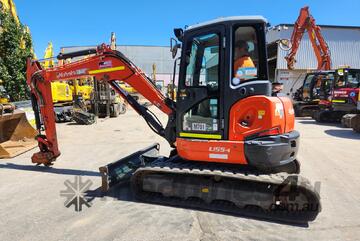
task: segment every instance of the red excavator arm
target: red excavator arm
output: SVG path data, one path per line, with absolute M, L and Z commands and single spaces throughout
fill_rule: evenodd
M 38 164 L 50 165 L 60 154 L 57 141 L 55 121 L 51 91 L 51 81 L 75 79 L 88 76 L 92 76 L 99 80 L 105 81 L 109 82 L 113 89 L 125 99 L 146 121 L 151 128 L 158 134 L 165 137 L 165 130 L 158 119 L 146 107 L 142 106 L 125 91 L 119 86 L 118 81 L 124 81 L 133 87 L 154 105 L 166 114 L 170 116 L 174 111 L 174 103 L 163 95 L 146 75 L 121 53 L 104 44 L 94 49 L 90 49 L 67 54 L 61 54 L 56 57 L 60 60 L 77 57 L 91 54 L 91 57 L 60 66 L 51 68 L 43 69 L 38 61 L 29 59 L 27 65 L 27 82 L 31 89 L 33 107 L 36 117 L 37 128 L 39 132 L 37 138 L 40 151 L 32 156 L 32 162 Z M 42 133 L 43 129 L 45 132 L 44 136 Z
M 295 58 L 297 52 L 302 38 L 305 31 L 307 31 L 318 62 L 318 70 L 331 70 L 331 64 L 330 51 L 327 44 L 322 35 L 320 27 L 316 25 L 315 20 L 309 11 L 309 6 L 304 6 L 306 7 L 301 8 L 299 17 L 295 23 L 293 32 L 291 38 L 292 49 L 285 58 L 287 62 L 288 69 L 294 69 L 294 65 L 296 61 Z

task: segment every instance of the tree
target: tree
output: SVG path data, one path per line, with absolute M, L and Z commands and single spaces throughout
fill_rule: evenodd
M 29 99 L 29 90 L 26 81 L 26 62 L 28 57 L 33 57 L 32 48 L 32 41 L 31 36 L 27 27 L 16 22 L 14 17 L 6 10 L 0 11 L 0 77 L 7 92 L 10 96 L 12 101 L 17 101 Z

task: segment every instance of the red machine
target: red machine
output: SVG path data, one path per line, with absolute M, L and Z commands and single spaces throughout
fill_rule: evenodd
M 309 6 L 304 6 L 306 7 L 301 8 L 299 17 L 298 18 L 294 25 L 294 30 L 292 34 L 291 39 L 292 47 L 290 53 L 285 57 L 289 69 L 294 69 L 294 65 L 296 61 L 295 58 L 297 52 L 300 45 L 301 40 L 305 31 L 307 31 L 310 40 L 314 50 L 318 63 L 317 70 L 331 70 L 331 62 L 330 51 L 326 42 L 323 37 L 321 33 L 321 28 L 315 24 L 315 20 L 309 11 Z
M 326 104 L 320 105 L 320 109 L 315 113 L 314 118 L 319 122 L 339 122 L 343 119 L 341 118 L 346 115 L 346 119 L 348 118 L 352 119 L 355 114 L 360 112 L 357 108 L 357 104 L 359 95 L 360 83 L 360 69 L 340 68 L 335 71 L 335 77 L 334 81 L 332 85 L 332 89 L 331 94 L 326 101 L 332 104 Z M 349 125 L 350 128 L 353 125 Z
M 307 32 L 311 43 L 318 63 L 317 70 L 316 72 L 308 74 L 305 78 L 302 87 L 295 91 L 294 100 L 294 108 L 297 116 L 312 116 L 316 115 L 320 108 L 327 108 L 331 106 L 331 102 L 327 99 L 331 92 L 330 88 L 328 87 L 333 85 L 333 78 L 330 77 L 333 73 L 323 71 L 329 71 L 331 68 L 331 62 L 330 51 L 326 42 L 322 35 L 320 27 L 316 25 L 315 20 L 309 11 L 309 7 L 306 6 L 301 8 L 299 16 L 295 23 L 291 38 L 291 50 L 285 58 L 287 62 L 288 69 L 294 69 L 295 61 L 296 63 L 295 57 L 299 48 L 303 36 L 306 30 Z
M 175 28 L 175 34 L 180 43 L 173 39 L 174 44 L 172 50 L 174 57 L 178 48 L 182 48 L 180 60 L 180 68 L 177 101 L 166 98 L 146 75 L 121 53 L 103 44 L 97 48 L 57 56 L 58 60 L 93 54 L 92 57 L 61 66 L 44 70 L 37 60 L 28 60 L 27 81 L 31 88 L 39 133 L 38 139 L 40 151 L 32 156 L 32 161 L 38 164 L 51 165 L 60 154 L 57 141 L 51 96 L 50 82 L 54 80 L 64 80 L 90 76 L 102 81 L 106 81 L 142 116 L 153 131 L 167 140 L 173 149 L 168 157 L 158 155 L 158 143 L 99 169 L 103 177 L 103 186 L 105 190 L 123 181 L 131 181 L 131 185 L 136 197 L 143 201 L 210 209 L 293 222 L 305 222 L 315 219 L 320 210 L 320 197 L 316 190 L 302 177 L 298 175 L 300 167 L 296 157 L 299 145 L 299 133 L 294 130 L 294 113 L 290 99 L 283 97 L 271 97 L 271 85 L 268 79 L 265 33 L 266 21 L 260 17 L 232 17 L 195 25 L 184 30 Z M 164 128 L 157 117 L 147 108 L 141 105 L 119 86 L 119 80 L 129 84 L 169 117 L 167 124 Z M 235 74 L 232 66 L 236 60 L 236 43 L 241 42 L 250 46 L 247 50 L 256 66 L 239 69 Z M 42 125 L 45 130 L 45 135 L 41 135 Z

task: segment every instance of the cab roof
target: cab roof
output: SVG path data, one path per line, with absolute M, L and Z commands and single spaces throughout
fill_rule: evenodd
M 190 26 L 185 29 L 185 31 L 191 30 L 202 27 L 207 26 L 214 24 L 222 23 L 227 22 L 233 21 L 246 22 L 253 22 L 260 23 L 258 22 L 266 23 L 268 22 L 267 19 L 262 16 L 256 15 L 254 16 L 238 16 L 222 17 L 207 21 L 200 23 L 195 24 Z

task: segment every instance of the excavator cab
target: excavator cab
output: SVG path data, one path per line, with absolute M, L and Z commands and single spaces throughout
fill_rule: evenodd
M 211 23 L 205 23 L 187 28 L 181 37 L 182 43 L 182 49 L 177 98 L 177 136 L 182 137 L 190 137 L 198 139 L 210 139 L 225 140 L 229 139 L 229 113 L 232 106 L 240 100 L 253 95 L 270 95 L 270 84 L 267 77 L 267 71 L 264 29 L 266 20 L 261 17 L 255 17 L 251 20 L 240 17 L 236 17 L 230 20 L 224 21 L 220 19 Z M 244 58 L 251 59 L 253 65 L 235 66 L 238 60 Z M 246 45 L 245 49 L 238 49 L 241 44 Z
M 187 160 L 214 162 L 248 165 L 260 170 L 279 168 L 285 171 L 298 172 L 299 168 L 295 157 L 297 152 L 299 134 L 293 130 L 294 117 L 289 99 L 285 98 L 271 97 L 271 85 L 268 79 L 268 72 L 265 35 L 266 21 L 263 17 L 254 16 L 250 18 L 246 17 L 239 17 L 221 18 L 213 21 L 191 26 L 184 30 L 176 30 L 177 39 L 182 43 L 181 58 L 176 109 L 176 148 L 178 155 Z M 255 143 L 262 136 L 268 136 L 268 132 L 279 135 L 268 139 L 269 143 L 266 147 Z M 288 143 L 280 149 L 279 145 L 281 135 L 287 135 Z M 264 155 L 255 154 L 261 152 L 268 153 Z M 290 107 L 289 111 L 283 110 Z

